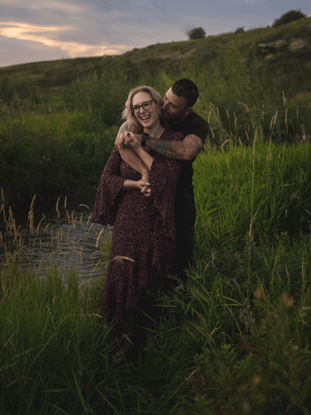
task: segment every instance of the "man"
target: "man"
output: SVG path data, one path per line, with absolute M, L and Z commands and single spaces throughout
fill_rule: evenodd
M 186 281 L 185 269 L 191 267 L 193 262 L 194 232 L 196 213 L 192 180 L 193 172 L 192 163 L 203 148 L 208 132 L 208 123 L 192 110 L 199 94 L 196 85 L 190 80 L 184 78 L 174 83 L 165 94 L 162 109 L 162 115 L 167 122 L 171 130 L 181 132 L 184 136 L 184 140 L 180 142 L 162 140 L 150 137 L 146 134 L 140 135 L 135 131 L 135 127 L 125 122 L 121 126 L 115 144 L 118 148 L 122 159 L 135 170 L 145 177 L 148 173 L 145 165 L 139 157 L 131 149 L 131 142 L 137 139 L 144 145 L 165 157 L 184 161 L 180 174 L 176 191 L 175 206 L 176 247 L 175 264 L 176 272 L 179 279 Z M 147 187 L 143 189 L 145 196 L 151 195 Z M 145 110 L 141 107 L 138 111 Z

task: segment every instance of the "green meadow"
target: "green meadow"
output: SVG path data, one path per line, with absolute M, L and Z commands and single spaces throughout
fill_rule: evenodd
M 294 50 L 290 48 L 292 39 L 305 39 L 310 33 L 310 19 L 303 19 L 278 28 L 263 28 L 236 34 L 228 34 L 185 42 L 155 45 L 114 57 L 67 60 L 0 68 L 0 149 L 1 219 L 5 229 L 0 235 L 0 249 L 6 258 L 0 269 L 0 335 L 1 339 L 0 372 L 1 380 L 0 411 L 2 415 L 49 414 L 161 414 L 165 415 L 268 414 L 307 414 L 311 413 L 310 340 L 311 310 L 311 206 L 310 81 L 307 75 L 310 58 L 310 46 Z M 75 268 L 61 274 L 56 265 L 45 269 L 45 278 L 38 279 L 23 252 L 26 244 L 35 249 L 39 224 L 34 224 L 34 199 L 42 201 L 92 188 L 95 193 L 102 170 L 114 145 L 114 140 L 121 122 L 120 115 L 130 89 L 139 85 L 152 85 L 163 95 L 173 81 L 186 76 L 198 85 L 201 97 L 193 109 L 210 122 L 210 133 L 204 149 L 194 162 L 194 182 L 197 217 L 195 232 L 194 265 L 186 285 L 176 280 L 176 287 L 170 296 L 160 295 L 162 318 L 155 332 L 154 356 L 145 363 L 143 354 L 126 360 L 123 366 L 115 368 L 111 358 L 120 341 L 112 326 L 105 325 L 98 331 L 99 314 L 110 248 L 110 235 L 98 235 L 97 249 L 101 254 L 102 275 L 81 283 Z M 29 210 L 29 240 L 25 241 L 15 223 L 13 210 Z M 280 39 L 287 41 L 268 58 L 259 46 Z

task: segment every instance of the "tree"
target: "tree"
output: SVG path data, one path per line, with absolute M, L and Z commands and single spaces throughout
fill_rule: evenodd
M 244 27 L 238 27 L 235 31 L 234 33 L 236 34 L 239 33 L 244 33 L 245 31 L 244 32 Z
M 201 27 L 197 27 L 199 28 L 194 28 L 188 31 L 187 34 L 189 38 L 189 40 L 196 39 L 205 38 L 206 34 L 205 30 Z
M 273 22 L 272 27 L 278 27 L 282 25 L 287 24 L 294 21 L 307 17 L 307 15 L 301 12 L 300 8 L 299 10 L 291 10 L 283 14 L 279 19 L 275 19 L 274 24 Z

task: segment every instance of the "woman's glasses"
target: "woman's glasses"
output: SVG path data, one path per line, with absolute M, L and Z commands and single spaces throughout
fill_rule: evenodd
M 132 111 L 134 114 L 138 114 L 140 111 L 141 106 L 144 110 L 149 110 L 151 108 L 153 100 L 147 100 L 149 101 L 145 101 L 142 105 L 136 105 L 132 107 Z

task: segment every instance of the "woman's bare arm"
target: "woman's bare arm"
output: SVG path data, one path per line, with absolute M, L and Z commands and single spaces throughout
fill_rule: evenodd
M 121 156 L 125 163 L 129 165 L 132 168 L 143 176 L 147 176 L 145 175 L 148 174 L 148 169 L 146 165 L 142 159 L 135 151 L 128 147 L 124 146 L 121 149 L 119 144 L 122 142 L 123 145 L 123 140 L 121 140 L 121 135 L 125 132 L 131 132 L 136 133 L 138 132 L 135 126 L 125 121 L 121 126 L 117 135 L 115 142 L 115 144 L 118 149 Z

